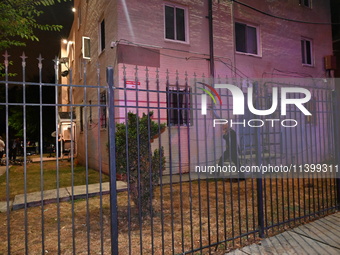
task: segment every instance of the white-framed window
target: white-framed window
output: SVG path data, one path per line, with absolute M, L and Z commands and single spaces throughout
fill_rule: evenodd
M 84 59 L 90 59 L 91 57 L 91 45 L 90 38 L 88 37 L 83 36 L 82 39 L 82 54 Z
M 259 44 L 259 28 L 256 26 L 238 22 L 235 22 L 235 38 L 236 52 L 244 53 L 249 54 L 256 55 L 260 55 Z
M 302 38 L 301 41 L 301 48 L 302 64 L 305 65 L 313 66 L 313 49 L 312 40 L 304 38 Z
M 310 2 L 313 0 L 299 0 L 299 4 L 306 7 L 311 8 L 312 7 L 312 3 Z
M 170 40 L 182 42 L 188 42 L 188 14 L 187 8 L 179 6 L 172 4 L 169 3 L 164 5 L 164 15 L 165 35 L 165 39 Z
M 101 53 L 105 48 L 105 19 L 102 19 L 99 23 L 99 53 Z
M 173 86 L 175 87 L 171 87 L 167 88 L 167 112 L 168 126 L 178 126 L 178 125 L 182 126 L 186 126 L 190 125 L 191 116 L 190 103 L 190 89 L 181 89 L 183 88 L 177 89 L 177 86 Z

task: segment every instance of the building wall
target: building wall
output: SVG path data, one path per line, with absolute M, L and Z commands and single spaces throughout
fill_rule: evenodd
M 127 1 L 119 0 L 99 0 L 85 1 L 75 0 L 76 13 L 74 23 L 69 37 L 74 43 L 74 57 L 70 63 L 73 70 L 73 84 L 106 84 L 105 70 L 107 66 L 113 66 L 115 71 L 115 86 L 125 87 L 123 80 L 124 71 L 128 79 L 134 82 L 136 73 L 139 79 L 141 89 L 146 89 L 145 76 L 145 66 L 143 61 L 152 61 L 151 65 L 148 69 L 154 80 L 160 70 L 160 90 L 164 91 L 166 87 L 165 76 L 170 75 L 170 85 L 176 85 L 176 76 L 180 85 L 184 86 L 186 77 L 193 78 L 196 74 L 200 77 L 209 77 L 209 44 L 208 1 L 189 0 L 173 1 L 150 0 L 146 1 L 131 0 Z M 332 55 L 331 25 L 310 24 L 288 21 L 268 16 L 231 1 L 222 0 L 213 2 L 214 47 L 215 61 L 215 78 L 240 78 L 307 77 L 326 77 L 323 60 L 324 55 Z M 272 0 L 260 1 L 243 0 L 242 2 L 267 13 L 288 19 L 312 22 L 330 23 L 329 1 L 319 0 L 312 0 L 312 8 L 301 6 L 297 0 L 276 1 Z M 164 7 L 166 3 L 179 5 L 187 10 L 189 39 L 186 43 L 171 41 L 164 39 Z M 234 25 L 235 21 L 249 24 L 257 27 L 259 36 L 259 52 L 257 56 L 235 52 L 235 36 Z M 306 66 L 301 63 L 301 37 L 312 40 L 313 46 L 313 66 Z M 86 80 L 83 72 L 83 67 L 81 61 L 81 36 L 87 36 L 91 38 L 91 60 L 86 60 Z M 182 141 L 181 150 L 174 150 L 174 158 L 179 157 L 180 152 L 189 151 L 189 143 L 184 142 L 185 138 L 178 138 L 176 128 L 171 128 L 170 133 L 165 131 L 163 140 L 168 140 L 169 133 L 173 142 Z M 98 166 L 98 153 L 96 135 L 89 135 L 86 139 L 94 145 L 91 149 L 89 164 L 94 167 Z M 104 52 L 99 52 L 99 22 L 105 18 L 105 38 L 106 46 Z M 85 134 L 81 133 L 77 135 L 78 156 L 80 161 L 84 160 L 86 156 L 81 148 L 85 148 Z M 121 59 L 124 44 L 129 46 L 136 51 L 135 58 Z M 74 103 L 81 103 L 84 99 L 84 91 L 79 89 L 74 91 Z M 134 102 L 136 98 L 133 92 L 128 92 L 132 112 L 134 106 L 147 103 L 139 102 Z M 89 89 L 85 92 L 87 101 L 97 96 L 97 91 Z M 116 93 L 116 103 L 124 104 L 124 92 Z M 102 129 L 101 146 L 105 147 L 106 130 Z M 117 112 L 117 121 L 124 121 L 124 111 Z M 103 167 L 107 170 L 107 156 L 104 152 L 103 161 Z M 147 95 L 141 93 L 138 101 L 146 101 Z M 82 22 L 78 29 L 78 15 L 81 9 Z M 157 95 L 153 94 L 149 99 L 157 103 Z M 97 135 L 97 129 L 91 127 L 89 132 Z M 158 89 L 154 81 L 148 89 Z M 161 113 L 161 121 L 166 121 L 166 113 Z M 165 94 L 161 96 L 162 103 L 166 101 Z M 184 153 L 182 160 L 187 160 L 188 155 Z M 189 135 L 181 131 L 181 137 Z M 79 117 L 80 110 L 78 106 L 77 112 Z M 110 42 L 116 42 L 112 47 Z M 138 64 L 138 71 L 134 68 Z M 94 112 L 93 118 L 97 117 Z M 150 55 L 148 60 L 148 50 Z

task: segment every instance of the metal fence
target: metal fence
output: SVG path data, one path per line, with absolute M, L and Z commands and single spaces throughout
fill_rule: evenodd
M 1 130 L 6 146 L 3 170 L 4 174 L 0 176 L 1 202 L 6 209 L 0 215 L 2 225 L 0 229 L 0 253 L 17 254 L 51 253 L 56 254 L 170 254 L 211 253 L 215 250 L 227 250 L 254 242 L 260 237 L 277 233 L 291 227 L 333 212 L 339 204 L 339 188 L 336 177 L 337 150 L 335 140 L 335 110 L 331 84 L 315 80 L 304 80 L 299 84 L 284 80 L 241 80 L 217 77 L 214 83 L 235 85 L 244 95 L 245 111 L 243 115 L 233 114 L 233 93 L 225 88 L 211 90 L 212 82 L 204 77 L 165 73 L 153 68 L 139 69 L 121 65 L 114 69 L 108 67 L 105 82 L 98 76 L 97 85 L 87 85 L 87 72 L 82 73 L 83 85 L 73 85 L 71 78 L 68 85 L 41 82 L 42 63 L 39 59 L 40 81 L 30 82 L 25 81 L 25 58 L 23 57 L 23 81 L 11 82 L 6 61 L 4 78 L 0 83 L 2 94 L 0 105 L 4 124 Z M 297 107 L 289 104 L 285 117 L 280 114 L 284 105 L 278 103 L 276 111 L 266 116 L 257 116 L 248 110 L 247 98 L 251 92 L 254 109 L 267 110 L 273 106 L 277 89 L 277 99 L 282 98 L 282 88 L 301 87 L 311 92 L 311 100 L 304 105 L 313 114 L 307 116 Z M 235 167 L 251 169 L 267 166 L 297 169 L 290 172 L 246 172 L 242 177 L 232 172 L 217 173 L 216 168 Z M 224 132 L 223 125 L 212 126 L 216 123 L 227 123 L 236 133 L 236 147 L 224 154 L 227 144 L 232 145 L 232 138 L 223 139 Z M 22 157 L 9 158 L 12 138 L 17 136 L 22 140 Z M 295 92 L 289 94 L 289 99 L 303 99 L 303 94 Z M 34 150 L 29 142 L 35 134 L 38 140 Z M 232 152 L 236 150 L 239 163 L 234 164 Z M 305 171 L 309 167 L 314 167 L 314 171 Z M 45 98 L 53 93 L 51 101 Z M 37 98 L 30 97 L 33 90 Z M 206 106 L 202 98 L 208 98 Z M 54 120 L 50 125 L 50 114 Z M 15 117 L 17 111 L 23 114 Z M 55 67 L 58 72 L 58 60 Z

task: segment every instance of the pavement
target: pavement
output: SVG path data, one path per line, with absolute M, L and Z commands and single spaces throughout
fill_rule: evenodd
M 11 210 L 16 210 L 21 209 L 26 207 L 24 206 L 30 207 L 39 206 L 43 203 L 44 204 L 55 203 L 59 201 L 69 201 L 73 199 L 80 199 L 102 195 L 109 194 L 109 182 L 105 182 L 100 185 L 99 183 L 93 184 L 62 188 L 44 191 L 35 192 L 31 193 L 16 195 L 13 200 L 7 201 L 0 201 L 0 213 L 7 212 L 8 205 Z M 117 181 L 117 192 L 127 191 L 127 184 L 121 181 Z M 0 176 L 6 173 L 6 166 L 0 166 Z M 56 160 L 55 158 L 43 158 L 43 161 L 51 161 Z M 32 159 L 32 162 L 40 162 L 40 158 L 35 158 L 37 159 Z
M 259 243 L 250 245 L 225 254 L 226 255 L 247 255 L 287 254 L 309 255 L 318 254 L 329 254 L 340 255 L 340 212 L 336 213 L 295 228 L 286 231 L 280 234 L 261 240 Z

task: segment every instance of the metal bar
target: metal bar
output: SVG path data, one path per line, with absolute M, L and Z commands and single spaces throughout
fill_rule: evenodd
M 26 125 L 26 86 L 25 82 L 26 74 L 26 67 L 25 56 L 24 52 L 21 58 L 22 58 L 22 74 L 23 78 L 22 82 L 23 98 L 23 129 L 24 143 L 26 140 L 26 130 L 27 132 Z M 24 168 L 24 201 L 25 205 L 24 210 L 25 220 L 24 218 L 25 230 L 25 253 L 27 254 L 29 253 L 28 244 L 28 216 L 27 195 L 27 168 L 25 163 Z M 18 145 L 16 139 L 14 142 L 16 147 L 15 150 L 18 150 Z M 26 154 L 26 147 L 24 147 L 24 154 Z
M 142 205 L 142 201 L 141 197 L 142 193 L 141 180 L 142 176 L 141 175 L 141 152 L 140 133 L 140 129 L 139 112 L 139 108 L 136 109 L 136 113 L 137 141 L 137 176 L 138 202 L 138 207 L 139 213 L 138 211 L 139 223 L 139 228 L 140 234 L 139 232 L 140 244 L 140 254 L 144 253 L 143 252 L 143 226 L 142 221 L 143 223 Z M 135 92 L 136 100 L 136 106 L 138 106 L 139 102 L 139 89 L 138 84 L 137 86 L 139 80 L 138 77 L 138 68 L 136 65 L 135 70 L 135 80 L 136 88 Z
M 109 141 L 109 161 L 110 171 L 109 169 L 110 175 L 110 205 L 111 227 L 111 232 L 110 230 L 111 238 L 111 255 L 118 255 L 118 221 L 117 198 L 116 173 L 116 142 L 115 144 L 116 137 L 115 128 L 116 130 L 115 121 L 114 96 L 114 81 L 113 77 L 114 73 L 112 67 L 107 67 L 106 71 L 107 75 L 107 82 L 109 87 L 108 94 L 109 125 L 108 139 Z
M 159 156 L 159 171 L 160 187 L 159 185 L 160 191 L 160 198 L 161 218 L 161 230 L 162 250 L 162 254 L 164 255 L 165 251 L 165 246 L 164 248 L 165 243 L 164 232 L 164 215 L 163 190 L 163 170 L 161 160 L 162 156 L 160 152 Z M 159 135 L 161 132 L 161 128 L 160 130 L 161 125 L 160 118 L 161 114 L 160 109 L 160 93 L 157 93 L 157 110 L 158 116 L 157 120 L 158 124 L 158 129 Z M 156 90 L 158 91 L 160 90 L 159 71 L 157 67 L 156 72 Z M 162 147 L 162 137 L 160 134 L 159 139 L 159 148 L 158 146 L 159 151 L 161 151 Z
M 38 59 L 39 61 L 38 67 L 39 69 L 39 84 L 40 82 L 39 91 L 39 97 L 40 107 L 39 122 L 40 120 L 39 127 L 39 132 L 40 138 L 39 142 L 40 156 L 40 179 L 41 199 L 41 235 L 42 241 L 41 239 L 42 248 L 41 246 L 42 252 L 43 255 L 45 252 L 45 238 L 44 227 L 45 229 L 44 220 L 45 222 L 44 215 L 44 182 L 43 151 L 43 116 L 42 118 L 43 112 L 43 108 L 42 104 L 43 102 L 42 97 L 43 99 L 42 82 L 42 59 L 40 55 Z
M 10 181 L 9 160 L 9 141 L 10 143 L 9 136 L 9 126 L 5 124 L 6 128 L 6 204 L 7 208 L 6 212 L 7 218 L 7 241 L 8 255 L 12 254 L 11 253 L 11 223 L 10 200 Z M 9 55 L 8 56 L 7 50 L 4 55 L 5 59 L 4 63 L 5 69 L 5 87 L 6 103 L 5 108 L 6 106 L 6 123 L 8 123 L 9 117 L 9 113 L 8 115 L 9 110 L 8 91 L 8 75 L 9 77 L 8 70 L 9 63 L 8 59 Z
M 200 250 L 203 246 L 203 244 L 202 239 L 203 241 L 202 234 L 202 210 L 201 191 L 201 177 L 199 172 L 198 175 L 198 179 L 197 183 L 198 189 L 198 207 L 199 213 L 198 211 L 199 217 L 199 240 Z M 196 153 L 197 161 L 197 165 L 200 165 L 200 149 L 199 142 L 200 142 L 198 129 L 199 123 L 198 114 L 198 110 L 195 110 L 195 114 L 196 124 L 195 126 L 196 136 L 195 138 L 197 142 L 197 144 L 196 149 L 197 147 Z M 195 103 L 195 109 L 199 108 L 198 107 L 197 87 L 197 86 L 194 87 Z M 197 78 L 195 73 L 194 75 L 194 83 L 196 86 L 197 82 Z
M 187 126 L 187 130 L 188 136 L 187 134 L 188 154 L 188 161 L 189 167 L 191 167 L 190 162 L 191 164 L 191 160 L 190 137 L 190 125 L 192 125 L 192 121 L 191 110 L 190 110 L 192 106 L 191 101 L 191 95 L 192 91 L 189 87 L 188 82 L 188 75 L 186 71 L 185 76 L 185 88 L 187 93 L 186 94 L 186 100 L 187 104 L 186 105 L 187 109 L 186 110 L 187 118 L 189 118 L 189 122 Z M 193 217 L 192 198 L 193 198 L 192 193 L 192 181 L 190 172 L 190 168 L 189 171 L 189 191 L 190 211 L 189 215 L 190 217 L 190 246 L 193 251 L 194 247 L 194 242 L 193 223 Z
M 91 247 L 90 237 L 91 235 L 90 212 L 89 195 L 89 186 L 88 188 L 89 182 L 89 157 L 88 141 L 89 135 L 88 128 L 89 124 L 88 115 L 88 109 L 91 114 L 91 100 L 87 104 L 88 98 L 88 93 L 87 91 L 88 89 L 86 85 L 87 83 L 87 61 L 83 59 L 84 63 L 83 78 L 84 89 L 84 93 L 83 100 L 85 105 L 84 110 L 84 125 L 85 123 L 84 131 L 84 141 L 85 149 L 84 147 L 85 161 L 85 183 L 86 189 L 85 187 L 86 193 L 86 227 L 87 231 L 86 235 L 87 239 L 87 250 L 90 255 Z
M 71 207 L 72 213 L 71 211 L 72 223 L 72 248 L 73 254 L 76 254 L 76 245 L 75 238 L 76 234 L 75 217 L 75 213 L 74 192 L 74 160 L 72 155 L 71 160 Z M 72 154 L 74 151 L 74 145 L 75 147 L 73 140 L 74 140 L 73 127 L 73 109 L 74 105 L 73 98 L 73 88 L 74 87 L 69 87 L 69 99 L 70 103 L 71 123 L 72 126 L 71 131 L 71 148 Z M 69 73 L 70 80 L 69 82 L 71 86 L 72 86 L 73 81 L 72 80 L 73 74 L 73 70 L 71 69 L 70 68 Z
M 264 233 L 265 228 L 264 221 L 264 210 L 263 189 L 263 185 L 261 172 L 257 177 L 257 196 L 258 216 L 258 220 L 259 236 L 260 238 L 264 238 L 265 234 Z M 256 162 L 259 167 L 262 163 L 262 158 L 261 154 L 262 148 L 261 133 L 260 129 L 257 129 L 256 136 L 255 135 L 256 149 Z M 258 90 L 258 85 L 259 84 L 255 83 L 253 84 L 255 93 L 257 96 Z
M 168 127 L 168 139 L 169 157 L 170 177 L 170 201 L 171 221 L 171 242 L 172 252 L 174 255 L 175 251 L 175 246 L 174 227 L 174 218 L 173 199 L 173 175 L 172 170 L 173 172 L 172 163 L 173 165 L 172 159 L 172 155 L 171 136 L 172 138 L 171 131 L 171 127 L 170 123 L 171 118 L 171 114 L 168 114 L 168 123 L 167 121 Z M 170 84 L 169 79 L 169 73 L 167 70 L 166 77 L 167 99 L 167 102 L 172 102 L 170 99 L 172 93 L 169 88 Z
M 97 114 L 98 114 L 97 133 L 98 141 L 97 139 L 98 154 L 98 158 L 99 186 L 99 194 L 100 192 L 99 199 L 99 207 L 100 205 L 99 211 L 100 217 L 99 221 L 100 229 L 100 246 L 101 254 L 104 254 L 104 223 L 103 212 L 102 181 L 102 151 L 100 147 L 101 145 L 101 131 L 102 125 L 101 121 L 102 117 L 101 115 L 102 111 L 106 108 L 102 109 L 107 105 L 96 108 L 98 109 Z M 102 105 L 104 102 L 103 103 L 101 99 L 100 78 L 100 71 L 99 64 L 97 64 L 97 86 L 98 84 L 97 93 L 97 100 L 98 104 Z M 72 102 L 70 111 L 71 117 L 71 128 L 72 126 L 71 133 L 71 165 L 73 169 L 73 154 L 74 150 L 73 145 L 73 115 Z M 72 76 L 70 76 L 70 81 L 72 78 Z M 71 96 L 70 94 L 70 98 L 72 98 Z
M 151 242 L 151 253 L 154 254 L 154 229 L 153 208 L 153 203 L 152 201 L 154 189 L 153 191 L 153 171 L 152 167 L 153 167 L 152 161 L 153 157 L 153 153 L 151 148 L 151 144 L 149 144 L 148 149 L 149 150 L 148 157 L 148 161 L 150 162 L 149 167 L 149 187 L 151 196 L 150 200 L 150 209 L 149 207 L 150 213 L 150 222 Z M 147 67 L 146 70 L 146 76 L 145 78 L 147 94 L 147 103 L 148 109 L 150 105 L 149 84 L 149 71 Z M 152 141 L 150 140 L 154 137 L 151 137 L 151 117 L 149 112 L 147 112 L 148 120 L 148 127 L 147 125 L 148 131 L 148 141 Z
M 179 75 L 177 70 L 176 72 L 176 86 L 177 106 L 176 104 L 177 110 L 177 133 L 178 139 L 177 137 L 178 143 L 178 151 L 181 151 L 181 126 L 182 122 L 184 122 L 185 117 L 182 112 L 183 110 L 183 105 L 184 104 L 180 105 L 180 99 L 181 97 L 183 102 L 183 92 L 184 91 L 180 90 L 179 83 Z M 179 153 L 178 156 L 179 167 L 180 187 L 180 211 L 181 231 L 181 242 L 182 254 L 184 251 L 184 246 L 185 242 L 184 237 L 184 228 L 183 207 L 183 201 L 182 197 L 183 192 L 182 181 L 182 160 L 181 153 Z
M 320 147 L 319 151 L 320 161 L 318 158 L 317 160 L 318 164 L 322 159 L 323 161 L 322 155 L 323 157 L 322 151 L 321 144 L 322 146 L 321 133 L 321 127 L 323 120 L 323 118 L 321 118 L 321 115 L 319 111 L 320 107 L 320 104 L 322 104 L 322 97 L 320 100 L 320 94 L 318 89 L 317 92 L 317 97 L 318 99 L 316 103 L 317 103 L 315 107 L 315 114 L 317 115 L 317 119 L 319 119 L 320 120 L 317 126 L 319 128 L 317 128 L 319 132 L 315 132 L 316 138 L 316 139 L 319 138 L 316 142 L 317 145 L 316 148 Z M 320 211 L 320 194 L 319 179 L 319 175 L 321 174 L 316 173 L 317 177 L 316 181 L 317 189 L 317 203 L 318 211 Z
M 208 234 L 207 232 L 208 238 L 209 250 L 209 254 L 211 254 L 211 235 L 210 208 L 209 189 L 209 179 L 206 175 L 205 184 L 206 182 L 206 194 L 207 212 L 207 216 Z M 207 117 L 205 114 L 203 117 L 204 125 L 203 124 L 204 135 L 204 139 L 205 157 L 205 164 L 207 167 L 208 163 L 208 152 L 207 147 L 208 149 L 207 138 Z M 203 83 L 205 82 L 204 79 L 204 75 L 203 78 Z
M 128 135 L 129 125 L 128 118 L 128 114 L 127 107 L 124 108 L 125 120 L 125 129 L 126 159 L 126 167 L 127 181 L 128 203 L 128 209 L 127 207 L 128 213 L 128 234 L 129 254 L 131 255 L 132 253 L 132 249 L 131 244 L 132 246 L 131 233 L 131 196 L 130 177 L 131 179 L 130 172 L 129 149 L 129 144 L 128 139 L 129 141 Z M 127 89 L 126 82 L 126 69 L 125 65 L 123 65 L 123 69 L 124 93 L 124 102 L 126 106 L 127 104 Z

